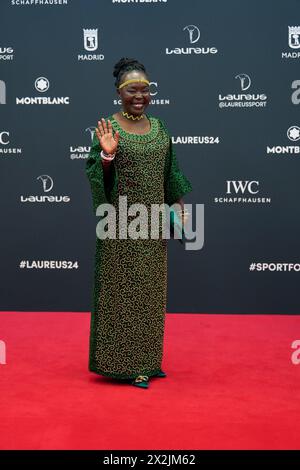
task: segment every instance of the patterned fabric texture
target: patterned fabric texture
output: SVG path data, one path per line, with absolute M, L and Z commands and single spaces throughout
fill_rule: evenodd
M 153 376 L 160 371 L 163 355 L 163 347 L 167 294 L 167 240 L 162 237 L 162 231 L 160 226 L 158 238 L 115 239 L 109 238 L 103 239 L 96 237 L 96 246 L 90 334 L 89 370 L 99 374 L 121 379 L 135 378 L 139 375 Z M 142 203 L 150 210 L 152 204 L 166 204 L 171 205 L 192 190 L 192 185 L 179 168 L 171 138 L 163 121 L 155 117 L 147 115 L 151 125 L 150 132 L 141 135 L 125 132 L 111 114 L 107 119 L 111 120 L 114 131 L 119 130 L 120 136 L 116 157 L 111 164 L 109 179 L 103 172 L 100 154 L 101 148 L 95 133 L 89 157 L 86 162 L 86 173 L 90 183 L 94 212 L 100 204 L 107 203 L 112 204 L 116 210 L 116 234 L 121 227 L 118 212 L 120 195 L 127 196 L 127 205 Z M 127 223 L 132 222 L 130 215 Z

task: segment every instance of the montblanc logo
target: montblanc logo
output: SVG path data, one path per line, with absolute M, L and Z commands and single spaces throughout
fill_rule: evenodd
M 287 135 L 290 140 L 293 141 L 298 141 L 300 138 L 300 127 L 298 126 L 291 126 L 287 131 Z
M 43 77 L 39 77 L 39 78 L 35 80 L 35 88 L 38 92 L 42 92 L 43 93 L 47 91 L 49 89 L 50 85 L 49 81 L 47 78 Z
M 10 141 L 10 132 L 5 130 L 1 130 L 0 128 L 0 155 L 14 154 L 18 154 L 18 155 L 22 154 L 22 149 L 20 148 L 15 148 L 9 147 Z
M 12 47 L 1 47 L 0 45 L 0 60 L 9 61 L 13 60 L 14 56 L 13 54 L 14 50 Z
M 98 48 L 98 28 L 94 29 L 83 29 L 83 46 L 86 51 L 90 53 L 86 54 L 78 54 L 78 61 L 86 61 L 101 60 L 105 59 L 103 54 L 91 54 L 91 52 L 95 52 Z
M 43 203 L 47 202 L 52 203 L 65 203 L 70 202 L 70 197 L 65 195 L 51 195 L 45 194 L 43 195 L 31 195 L 27 196 L 21 195 L 20 199 L 23 204 L 28 202 L 33 203 Z M 46 174 L 37 176 L 36 180 L 40 182 L 42 189 L 44 193 L 49 193 L 53 188 L 54 183 L 52 177 Z
M 291 100 L 294 105 L 299 105 L 300 103 L 300 80 L 294 80 L 291 85 L 291 88 L 296 91 L 293 91 L 291 96 Z
M 267 146 L 266 154 L 291 154 L 299 156 L 300 152 L 300 146 L 298 145 L 275 145 L 271 146 Z M 300 139 L 300 127 L 296 125 L 292 125 L 287 129 L 286 134 L 287 138 L 292 142 L 298 142 Z
M 70 146 L 70 159 L 75 160 L 83 159 L 87 159 L 89 155 L 89 153 L 91 149 L 91 145 L 81 145 L 77 146 Z M 95 126 L 90 126 L 85 129 L 85 132 L 88 137 L 91 144 L 92 144 L 95 132 Z
M 288 26 L 288 45 L 291 50 L 287 51 L 281 53 L 281 57 L 285 59 L 299 59 L 300 57 L 300 26 Z
M 0 80 L 0 104 L 6 104 L 6 85 L 4 81 Z
M 37 96 L 35 97 L 26 97 L 16 98 L 16 104 L 29 105 L 66 105 L 70 104 L 70 97 L 55 97 Z M 50 86 L 50 82 L 49 82 L 48 78 L 44 77 L 45 76 L 40 76 L 35 80 L 34 85 L 36 91 L 42 94 L 49 90 Z
M 195 44 L 199 41 L 200 37 L 200 29 L 195 25 L 191 24 L 184 27 L 183 30 L 187 36 L 190 46 L 188 47 L 176 47 L 171 49 L 167 47 L 166 52 L 167 55 L 174 54 L 179 54 L 177 55 L 185 54 L 183 55 L 200 54 L 204 55 L 207 54 L 216 54 L 219 50 L 215 47 L 196 47 Z
M 271 198 L 263 196 L 257 196 L 260 191 L 260 182 L 256 180 L 226 180 L 226 196 L 216 197 L 214 199 L 214 203 L 240 204 L 249 203 L 261 203 L 259 204 L 271 203 Z
M 150 93 L 151 99 L 149 104 L 154 105 L 168 105 L 170 104 L 170 100 L 171 99 L 155 97 L 159 92 L 158 86 L 158 82 L 153 81 L 149 83 Z M 118 106 L 122 105 L 122 100 L 120 99 L 114 99 L 113 102 L 114 105 L 118 105 Z
M 249 108 L 253 107 L 258 108 L 266 107 L 267 101 L 267 95 L 263 93 L 254 93 L 246 92 L 251 86 L 252 82 L 250 76 L 244 73 L 238 73 L 234 78 L 239 81 L 240 89 L 242 93 L 224 94 L 219 94 L 219 102 L 218 104 L 220 109 L 225 108 L 240 108 L 244 107 Z

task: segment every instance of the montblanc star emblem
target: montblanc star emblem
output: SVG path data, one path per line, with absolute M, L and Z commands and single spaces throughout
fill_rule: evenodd
M 35 82 L 35 86 L 36 90 L 40 92 L 44 92 L 48 90 L 49 88 L 49 81 L 47 78 L 43 77 L 39 77 Z
M 293 141 L 296 141 L 300 139 L 300 127 L 296 126 L 292 126 L 288 129 L 287 134 L 288 138 Z

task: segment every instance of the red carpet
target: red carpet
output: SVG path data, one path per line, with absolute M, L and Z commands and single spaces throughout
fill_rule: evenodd
M 0 316 L 0 339 L 6 343 L 6 365 L 0 365 L 1 388 L 0 421 L 0 449 L 264 449 L 300 449 L 300 365 L 294 365 L 291 360 L 293 340 L 300 339 L 300 316 L 217 315 L 167 314 L 163 370 L 167 371 L 168 377 L 151 379 L 149 389 L 141 389 L 90 373 L 87 369 L 88 355 L 89 313 L 50 313 L 2 312 Z

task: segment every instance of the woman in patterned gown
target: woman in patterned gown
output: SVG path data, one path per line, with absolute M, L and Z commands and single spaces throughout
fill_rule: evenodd
M 91 311 L 89 370 L 98 374 L 118 379 L 128 379 L 131 384 L 144 388 L 148 387 L 149 378 L 153 376 L 167 377 L 161 369 L 167 296 L 167 240 L 161 236 L 161 228 L 157 238 L 117 238 L 109 238 L 99 237 L 97 232 L 94 276 L 93 305 Z M 150 211 L 152 204 L 166 204 L 170 206 L 178 202 L 183 209 L 182 196 L 192 190 L 191 183 L 181 171 L 177 162 L 171 138 L 162 120 L 143 113 L 150 102 L 149 80 L 144 66 L 134 59 L 123 58 L 115 65 L 114 72 L 116 90 L 122 102 L 121 111 L 100 120 L 96 128 L 90 153 L 86 163 L 86 171 L 91 187 L 94 212 L 100 204 L 113 204 L 118 215 L 120 196 L 127 196 L 127 206 L 137 203 L 144 204 Z M 118 230 L 120 220 L 116 214 L 116 225 Z M 182 224 L 186 222 L 186 215 L 182 214 Z M 127 221 L 132 222 L 129 215 Z

